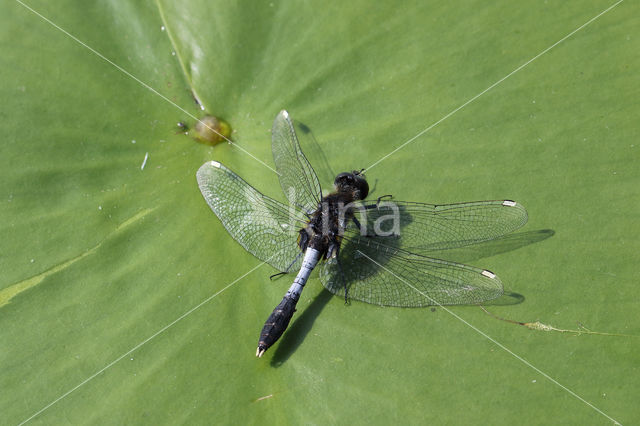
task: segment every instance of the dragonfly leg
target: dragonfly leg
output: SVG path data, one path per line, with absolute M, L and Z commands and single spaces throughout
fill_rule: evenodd
M 391 194 L 387 194 L 382 196 L 377 199 L 376 206 L 385 198 L 387 198 L 392 199 L 392 195 Z
M 310 235 L 306 227 L 302 229 L 300 229 L 298 239 L 298 245 L 302 252 L 305 252 L 307 248 L 310 241 Z M 297 257 L 296 260 L 297 262 Z
M 283 271 L 284 272 L 275 273 L 277 274 L 270 275 L 269 279 L 272 280 L 277 277 L 284 275 L 285 275 L 288 273 Z
M 349 304 L 348 293 L 348 288 L 346 279 L 340 260 L 338 255 L 339 249 L 340 248 L 336 248 L 336 254 L 335 258 L 341 278 L 345 291 L 345 304 Z
M 352 219 L 354 223 L 358 228 L 360 232 L 360 236 L 361 235 L 365 237 L 373 237 L 376 235 L 374 234 L 368 234 L 359 221 L 356 217 L 353 217 Z
M 286 269 L 286 270 L 272 275 L 269 277 L 271 281 L 272 280 L 277 277 L 290 273 L 291 269 L 293 266 L 300 258 L 303 254 L 304 253 L 300 252 L 293 261 Z
M 327 250 L 327 253 L 325 259 L 331 259 L 331 258 L 335 259 L 339 271 L 343 286 L 345 289 L 345 304 L 348 304 L 348 289 L 346 279 L 339 257 L 340 245 L 338 244 L 330 244 Z
M 362 227 L 359 221 L 356 217 L 353 217 L 352 219 L 355 225 L 357 226 L 361 233 L 362 233 Z

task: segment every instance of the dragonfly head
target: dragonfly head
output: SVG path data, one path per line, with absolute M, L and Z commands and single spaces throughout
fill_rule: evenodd
M 364 200 L 367 196 L 369 191 L 369 187 L 365 177 L 362 173 L 362 171 L 353 171 L 351 172 L 343 172 L 336 176 L 334 183 L 337 192 L 344 193 L 352 193 L 355 200 Z

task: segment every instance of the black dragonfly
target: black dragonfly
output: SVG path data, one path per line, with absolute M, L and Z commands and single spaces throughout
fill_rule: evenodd
M 437 205 L 393 200 L 389 195 L 372 202 L 365 201 L 370 188 L 362 171 L 340 173 L 334 180 L 335 191 L 323 197 L 317 175 L 302 151 L 292 122 L 286 110 L 277 115 L 272 128 L 272 151 L 281 186 L 288 201 L 288 206 L 262 194 L 220 163 L 213 160 L 203 164 L 197 172 L 198 185 L 206 201 L 233 238 L 252 254 L 284 274 L 297 271 L 297 276 L 281 302 L 272 312 L 262 329 L 256 354 L 259 358 L 284 332 L 292 317 L 301 292 L 316 264 L 320 261 L 319 276 L 324 287 L 332 293 L 351 299 L 384 306 L 412 307 L 479 303 L 499 297 L 503 292 L 502 282 L 495 274 L 487 270 L 439 259 L 442 251 L 495 239 L 523 226 L 528 218 L 523 206 L 511 200 L 483 201 Z

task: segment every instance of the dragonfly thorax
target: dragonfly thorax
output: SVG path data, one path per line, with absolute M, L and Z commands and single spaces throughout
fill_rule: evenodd
M 358 199 L 354 199 L 354 191 L 346 190 L 345 191 L 332 193 L 323 198 L 316 211 L 311 214 L 309 221 L 305 227 L 301 229 L 298 242 L 300 248 L 304 253 L 308 247 L 318 250 L 325 259 L 332 257 L 336 255 L 340 246 L 341 240 L 347 225 L 353 217 L 353 210 L 352 203 Z

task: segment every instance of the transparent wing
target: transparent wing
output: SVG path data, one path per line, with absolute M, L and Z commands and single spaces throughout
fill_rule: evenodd
M 331 259 L 321 266 L 320 277 L 323 284 L 329 291 L 337 295 L 344 295 L 346 285 L 349 298 L 382 306 L 418 307 L 434 305 L 473 304 L 493 299 L 503 294 L 503 287 L 499 278 L 488 271 L 465 265 L 423 256 L 403 250 L 397 247 L 400 240 L 388 237 L 365 237 L 345 234 L 339 257 L 339 265 L 336 259 Z
M 373 204 L 363 205 L 354 211 L 356 217 L 365 235 L 394 235 L 398 240 L 394 245 L 405 250 L 419 254 L 430 254 L 437 250 L 451 249 L 494 239 L 516 230 L 527 222 L 527 213 L 524 207 L 516 202 L 507 200 L 485 201 L 438 205 L 390 200 L 383 200 Z M 352 230 L 358 229 L 353 221 L 349 225 Z
M 305 215 L 296 209 L 291 208 L 260 193 L 237 175 L 218 162 L 211 161 L 202 165 L 197 173 L 197 180 L 201 191 L 206 201 L 232 237 L 250 253 L 281 271 L 299 269 L 301 262 L 300 250 L 297 244 L 298 231 L 305 225 Z
M 272 129 L 272 150 L 275 164 L 281 186 L 290 204 L 298 207 L 307 213 L 315 211 L 321 200 L 321 190 L 318 179 L 312 167 L 302 152 L 292 123 L 287 112 L 283 110 L 275 118 Z
M 315 165 L 314 170 L 319 180 L 320 188 L 332 189 L 334 181 L 337 174 L 332 168 L 325 152 L 312 131 L 307 125 L 297 120 L 291 118 L 299 144 L 309 162 Z

